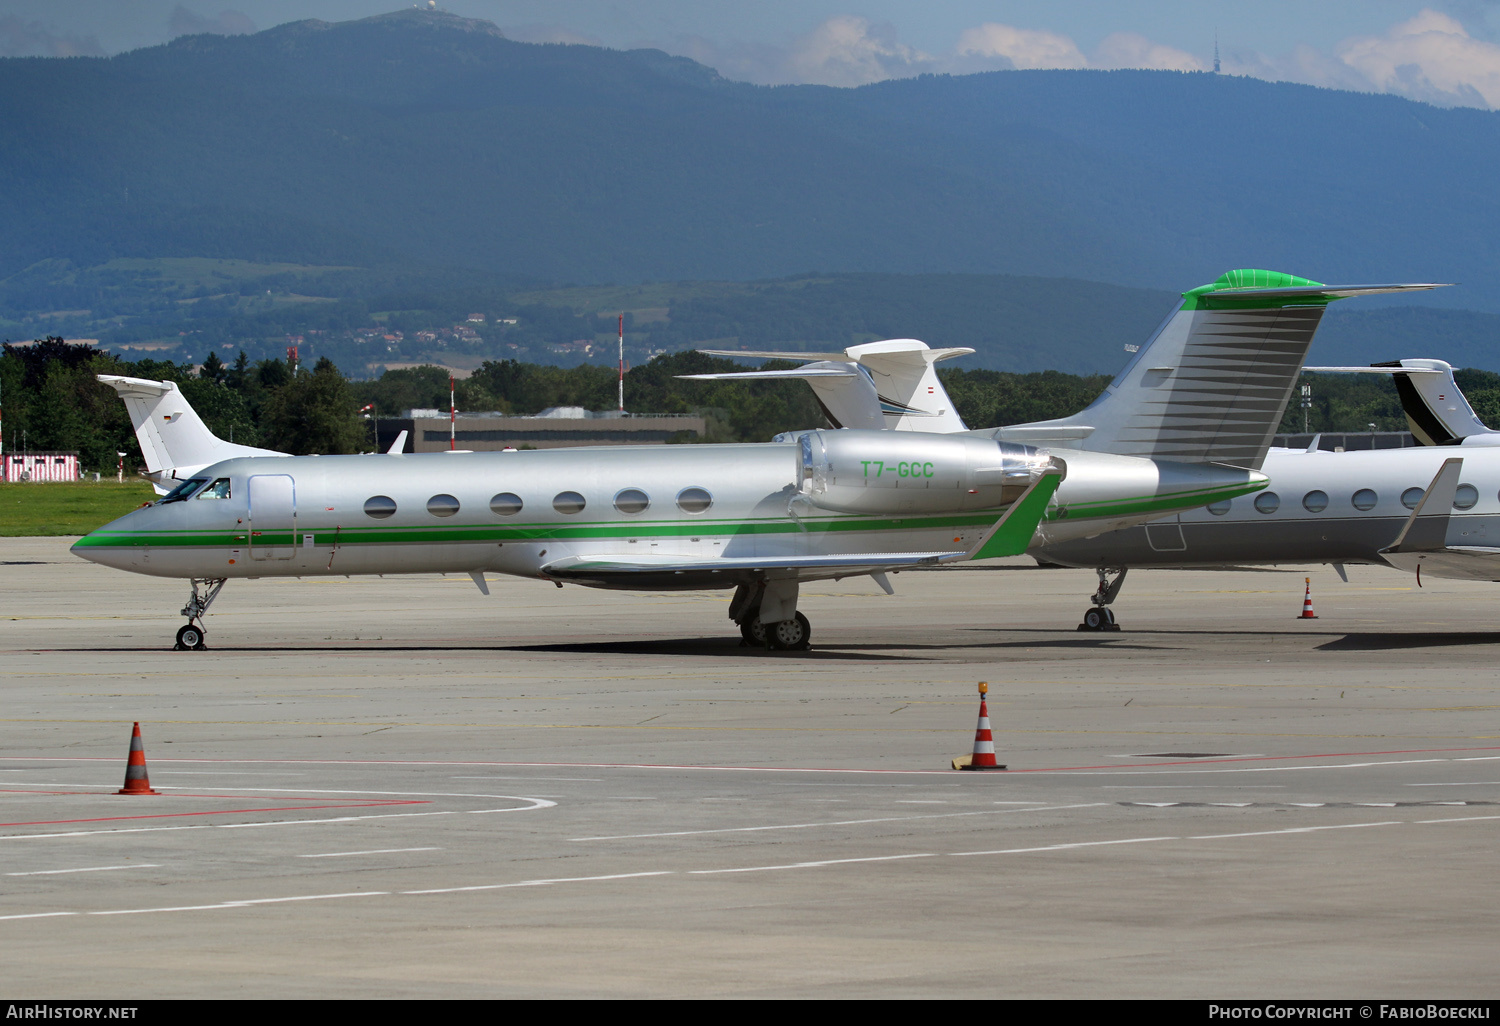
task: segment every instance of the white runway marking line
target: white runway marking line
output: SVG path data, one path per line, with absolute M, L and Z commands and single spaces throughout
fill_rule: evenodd
M 940 853 L 905 853 L 897 855 L 811 861 L 779 865 L 739 867 L 710 870 L 665 870 L 566 878 L 544 878 L 504 883 L 394 892 L 380 891 L 288 896 L 273 898 L 234 900 L 211 904 L 81 912 L 65 910 L 16 914 L 0 916 L 0 921 L 5 921 L 86 915 L 91 916 L 141 914 L 161 912 L 228 910 L 273 904 L 377 896 L 425 896 L 634 879 L 678 875 L 700 876 L 815 868 L 862 863 L 887 862 L 931 858 L 1043 853 L 1130 844 L 1193 840 L 1229 839 L 1309 833 L 1313 831 L 1414 824 L 1442 824 L 1500 820 L 1500 815 L 1449 819 L 1351 824 L 1237 834 L 1124 838 L 1000 850 Z
M 551 878 L 537 879 L 499 884 L 477 885 L 398 892 L 404 895 L 431 895 L 507 889 L 513 888 L 545 886 L 569 883 L 594 882 L 672 875 L 677 875 L 677 871 L 665 870 L 570 878 Z
M 414 847 L 410 848 L 384 849 L 360 851 L 308 854 L 297 855 L 298 858 L 325 858 L 358 856 L 397 853 L 405 853 L 444 850 L 439 847 Z
M 65 831 L 31 834 L 7 835 L 0 834 L 0 842 L 14 840 L 32 840 L 195 830 L 251 829 L 283 826 L 326 825 L 382 819 L 498 814 L 535 811 L 556 807 L 556 802 L 538 798 L 516 799 L 532 802 L 529 806 L 508 808 L 397 813 L 382 813 L 303 820 L 277 820 L 260 822 L 197 824 L 190 825 Z
M 82 914 L 95 916 L 144 914 L 179 911 L 194 911 L 247 908 L 263 905 L 310 901 L 380 896 L 388 896 L 392 892 L 380 891 L 350 892 L 314 895 L 302 895 L 255 899 L 244 899 L 203 905 L 159 907 L 117 910 L 93 911 Z
M 1058 811 L 1109 806 L 1114 803 L 1097 802 L 1077 804 L 923 815 L 885 817 L 840 821 L 828 821 L 804 823 L 633 834 L 577 837 L 568 839 L 575 842 L 585 842 L 630 839 L 644 839 L 730 833 L 760 832 L 896 822 L 995 815 L 1013 812 L 1031 812 Z
M 1256 773 L 1316 770 L 1332 770 L 1432 763 L 1450 763 L 1460 760 L 1444 758 L 1419 759 L 1298 766 L 1241 767 L 1233 768 L 1188 768 L 1164 770 L 1137 770 L 1133 772 L 1127 769 L 1113 770 L 1055 771 L 1050 775 L 1063 776 L 1168 776 L 1208 774 Z
M 791 864 L 706 870 L 690 870 L 687 875 L 713 875 L 824 867 L 826 866 L 940 857 L 939 853 L 910 853 L 899 855 L 838 859 L 801 862 Z
M 47 875 L 55 875 L 150 868 L 160 868 L 160 864 L 138 864 L 134 865 L 123 865 L 37 871 L 21 872 L 6 872 L 4 876 L 15 877 Z
M 1334 830 L 1401 825 L 1405 825 L 1407 821 L 1381 821 L 1377 822 L 1287 828 L 1275 830 L 1206 835 L 1195 835 L 1186 837 L 1187 840 L 1208 840 L 1307 833 Z

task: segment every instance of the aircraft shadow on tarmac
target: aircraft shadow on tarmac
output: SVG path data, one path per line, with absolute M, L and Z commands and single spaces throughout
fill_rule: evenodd
M 216 653 L 376 653 L 385 652 L 400 653 L 421 652 L 444 653 L 479 652 L 511 653 L 522 652 L 549 653 L 572 653 L 582 655 L 667 655 L 756 658 L 778 658 L 796 661 L 817 660 L 879 660 L 902 661 L 921 657 L 872 651 L 878 649 L 944 648 L 952 646 L 853 645 L 829 647 L 813 646 L 810 650 L 798 652 L 777 652 L 744 646 L 739 639 L 715 638 L 648 639 L 647 640 L 522 644 L 435 644 L 407 645 L 378 642 L 362 643 L 259 645 L 212 645 L 196 655 Z M 126 652 L 159 651 L 161 646 L 150 645 L 134 647 L 90 648 L 89 652 Z M 196 653 L 183 653 L 185 658 Z
M 1345 652 L 1350 651 L 1374 651 L 1437 647 L 1480 645 L 1500 645 L 1500 632 L 1427 632 L 1395 633 L 1373 632 L 1369 633 L 1350 633 L 1316 647 L 1321 651 Z

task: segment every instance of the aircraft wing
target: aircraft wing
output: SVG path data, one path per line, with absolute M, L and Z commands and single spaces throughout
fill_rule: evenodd
M 1442 466 L 1392 545 L 1381 551 L 1382 557 L 1392 565 L 1418 574 L 1419 581 L 1422 573 L 1444 578 L 1490 581 L 1500 580 L 1500 547 L 1465 545 L 1451 546 L 1446 543 L 1451 513 L 1463 463 L 1463 458 L 1449 458 Z
M 629 588 L 701 588 L 721 581 L 724 587 L 746 580 L 771 578 L 822 579 L 882 573 L 886 571 L 1024 554 L 1061 480 L 1061 470 L 1054 468 L 1043 473 L 967 551 L 920 551 L 889 553 L 821 554 L 789 556 L 690 558 L 606 554 L 564 557 L 543 567 L 540 575 L 549 579 L 587 583 L 595 586 Z

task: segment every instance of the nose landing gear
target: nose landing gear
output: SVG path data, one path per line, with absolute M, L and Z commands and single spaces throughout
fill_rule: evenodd
M 226 579 L 191 579 L 191 594 L 188 602 L 180 612 L 190 621 L 177 631 L 175 650 L 205 650 L 205 633 L 201 619 L 226 583 Z M 204 589 L 200 594 L 200 584 Z
M 1076 628 L 1080 631 L 1117 631 L 1121 630 L 1109 606 L 1118 595 L 1128 571 L 1126 568 L 1105 568 L 1097 568 L 1099 584 L 1095 594 L 1090 599 L 1092 605 L 1084 614 L 1081 623 Z

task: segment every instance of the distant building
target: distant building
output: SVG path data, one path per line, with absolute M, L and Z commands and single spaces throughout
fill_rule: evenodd
M 8 482 L 48 482 L 75 481 L 80 478 L 79 458 L 77 452 L 37 452 L 25 454 L 9 454 L 4 457 L 4 470 L 3 479 Z
M 537 449 L 585 446 L 661 444 L 685 433 L 701 438 L 707 427 L 700 416 L 661 414 L 621 414 L 616 411 L 592 412 L 576 407 L 551 408 L 535 416 L 522 417 L 493 413 L 459 413 L 454 424 L 454 445 L 460 450 L 495 451 L 526 446 Z M 406 452 L 435 452 L 450 448 L 450 424 L 448 411 L 412 408 L 403 419 L 383 419 L 378 422 L 378 449 L 384 452 L 402 430 L 409 431 Z

